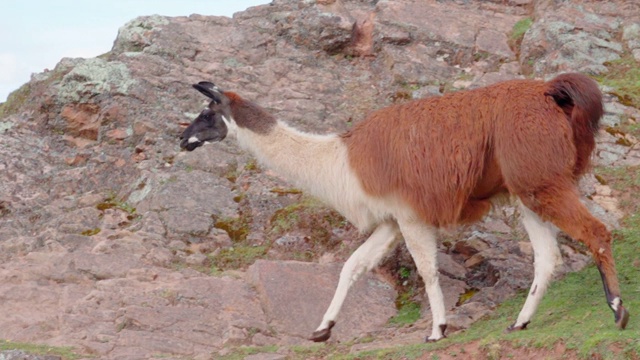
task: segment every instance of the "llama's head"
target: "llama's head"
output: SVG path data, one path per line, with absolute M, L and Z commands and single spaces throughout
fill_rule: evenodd
M 229 99 L 224 95 L 222 90 L 210 82 L 201 82 L 192 86 L 206 96 L 211 99 L 209 106 L 202 111 L 199 115 L 184 131 L 181 136 L 180 148 L 192 151 L 208 142 L 215 142 L 223 140 L 227 135 L 229 128 L 233 126 L 229 103 Z

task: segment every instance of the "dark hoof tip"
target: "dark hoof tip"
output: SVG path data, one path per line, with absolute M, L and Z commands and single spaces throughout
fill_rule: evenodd
M 444 324 L 439 325 L 439 327 L 442 335 L 443 336 L 437 339 L 430 339 L 429 337 L 425 338 L 425 343 L 434 343 L 438 341 L 446 338 L 446 330 L 447 326 L 448 325 Z
M 320 330 L 314 331 L 309 340 L 316 342 L 324 342 L 328 340 L 330 338 L 331 334 L 331 330 L 335 324 L 336 323 L 332 320 L 329 324 L 328 328 Z
M 629 313 L 621 304 L 619 308 L 619 309 L 616 313 L 616 324 L 619 329 L 625 329 L 629 319 Z
M 515 324 L 514 324 L 510 326 L 505 329 L 505 333 L 510 333 L 516 331 L 526 330 L 527 326 L 530 323 L 528 322 L 525 323 L 519 326 L 515 326 Z
M 443 339 L 447 337 L 445 336 L 441 337 L 443 338 L 435 339 L 431 339 L 427 337 L 425 340 L 425 343 L 434 343 Z

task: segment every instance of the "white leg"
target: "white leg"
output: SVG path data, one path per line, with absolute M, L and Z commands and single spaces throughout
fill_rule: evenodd
M 446 323 L 446 311 L 442 291 L 439 284 L 437 264 L 437 249 L 436 232 L 434 228 L 422 222 L 413 220 L 407 221 L 399 221 L 400 229 L 405 240 L 406 245 L 416 264 L 418 270 L 424 282 L 432 313 L 432 332 L 430 336 L 426 338 L 426 341 L 435 341 L 445 337 Z
M 335 320 L 343 304 L 349 289 L 353 284 L 362 274 L 378 265 L 382 259 L 392 248 L 399 234 L 396 222 L 385 222 L 377 227 L 366 241 L 348 258 L 341 271 L 339 281 L 333 298 L 329 307 L 323 317 L 321 324 L 311 336 L 311 340 L 316 341 L 326 341 L 331 335 L 330 331 L 335 324 Z
M 525 329 L 530 321 L 547 289 L 556 266 L 562 262 L 562 258 L 557 243 L 556 238 L 558 230 L 553 224 L 544 221 L 536 214 L 525 206 L 521 205 L 522 213 L 523 217 L 522 221 L 530 239 L 534 253 L 534 279 L 525 303 L 517 319 L 516 323 L 512 325 L 507 329 L 508 331 Z

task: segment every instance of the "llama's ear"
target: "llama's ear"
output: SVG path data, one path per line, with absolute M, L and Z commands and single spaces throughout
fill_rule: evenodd
M 201 93 L 211 99 L 215 102 L 219 104 L 222 102 L 222 93 L 223 91 L 214 84 L 210 82 L 203 81 L 196 84 L 191 85 Z

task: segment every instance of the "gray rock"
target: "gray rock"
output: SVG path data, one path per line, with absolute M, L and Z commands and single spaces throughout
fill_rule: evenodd
M 341 264 L 324 265 L 291 261 L 287 262 L 276 262 L 259 260 L 248 269 L 248 280 L 257 290 L 271 325 L 280 333 L 306 338 L 317 328 L 337 286 Z M 395 302 L 396 294 L 391 285 L 376 278 L 370 274 L 366 274 L 351 288 L 332 334 L 332 338 L 341 341 L 347 341 L 383 326 L 396 313 Z
M 520 60 L 522 66 L 530 68 L 534 75 L 551 74 L 572 70 L 595 74 L 607 71 L 603 64 L 608 61 L 618 59 L 623 49 L 622 44 L 616 42 L 613 33 L 619 30 L 620 23 L 617 18 L 597 14 L 584 7 L 566 3 L 556 5 L 554 9 L 547 9 L 525 34 L 521 47 Z
M 61 360 L 63 357 L 52 355 L 38 355 L 30 354 L 26 352 L 19 350 L 7 350 L 0 352 L 0 360 Z
M 277 234 L 270 232 L 274 213 L 302 199 L 280 175 L 255 165 L 255 161 L 230 139 L 189 153 L 179 151 L 179 133 L 208 102 L 190 87 L 203 79 L 242 94 L 299 129 L 321 133 L 345 131 L 374 109 L 414 98 L 436 96 L 453 88 L 473 88 L 528 75 L 549 77 L 560 71 L 601 72 L 605 61 L 617 58 L 626 47 L 639 59 L 637 5 L 632 2 L 530 1 L 384 1 L 328 0 L 318 1 L 276 0 L 228 18 L 198 15 L 174 18 L 155 16 L 137 18 L 121 27 L 111 52 L 95 59 L 62 59 L 54 69 L 37 74 L 17 93 L 0 122 L 0 264 L 0 338 L 74 347 L 82 355 L 108 359 L 156 357 L 199 358 L 232 350 L 239 345 L 278 346 L 304 345 L 329 304 L 343 259 L 363 240 L 353 227 L 324 220 L 325 209 L 313 214 L 322 223 Z M 531 249 L 512 205 L 491 215 L 487 221 L 459 230 L 438 255 L 451 329 L 466 328 L 504 299 L 529 286 L 533 272 Z M 395 313 L 396 292 L 376 275 L 368 274 L 352 288 L 334 331 L 335 340 L 343 341 L 371 333 L 377 338 L 370 348 L 420 341 L 429 326 L 428 301 L 421 290 L 415 293 L 425 316 L 412 327 L 386 328 L 386 320 Z M 266 246 L 269 258 L 288 259 L 301 255 L 290 249 L 305 249 L 305 256 L 330 264 L 259 261 L 246 272 L 237 269 L 213 276 L 205 274 L 210 258 L 226 248 L 245 245 Z M 601 134 L 594 162 L 603 166 L 640 165 L 639 147 L 619 145 L 620 136 Z M 583 191 L 603 204 L 585 201 L 591 210 L 613 228 L 620 219 L 612 197 L 591 184 Z M 590 260 L 577 243 L 561 240 L 564 265 L 557 273 L 582 269 Z M 606 126 L 640 118 L 639 112 L 605 97 Z M 373 21 L 373 36 L 364 55 L 354 51 L 353 23 L 365 19 Z M 516 56 L 507 43 L 514 24 L 527 15 L 535 19 Z M 214 225 L 217 221 L 245 220 L 248 234 L 242 244 Z M 320 226 L 329 233 L 326 245 L 307 241 Z M 389 262 L 411 268 L 413 261 L 398 250 Z M 461 294 L 477 293 L 460 306 Z M 420 290 L 420 282 L 414 274 L 409 281 Z

